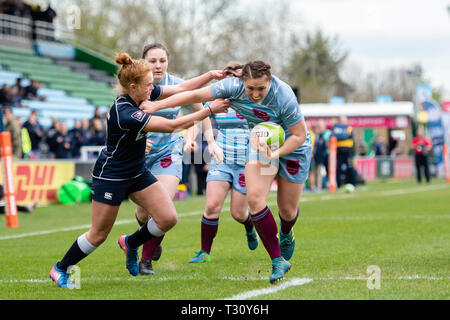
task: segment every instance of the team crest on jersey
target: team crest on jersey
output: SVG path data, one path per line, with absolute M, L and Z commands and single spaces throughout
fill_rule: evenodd
M 264 121 L 268 121 L 270 120 L 270 116 L 266 112 L 259 110 L 253 108 L 252 110 L 254 115 L 259 118 L 263 120 Z
M 244 188 L 246 187 L 245 176 L 245 174 L 240 173 L 239 176 L 238 181 L 240 186 Z
M 300 167 L 299 160 L 287 160 L 286 162 L 286 166 L 287 172 L 291 175 L 296 175 L 299 171 Z
M 133 119 L 139 120 L 137 121 L 142 121 L 144 119 L 145 115 L 146 114 L 142 111 L 138 111 L 134 112 L 131 116 Z
M 172 162 L 172 157 L 170 156 L 168 156 L 160 160 L 161 167 L 163 168 L 167 168 L 171 165 L 173 161 Z

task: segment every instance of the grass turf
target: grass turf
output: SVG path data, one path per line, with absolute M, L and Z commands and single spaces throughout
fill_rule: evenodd
M 138 226 L 134 219 L 134 206 L 128 202 L 123 203 L 115 225 L 107 241 L 78 265 L 81 271 L 81 290 L 60 289 L 47 277 L 52 265 L 60 259 L 78 236 L 88 230 L 90 223 L 90 204 L 71 206 L 55 205 L 38 208 L 33 214 L 20 214 L 18 229 L 7 229 L 4 214 L 0 218 L 0 299 L 93 299 L 198 300 L 231 298 L 242 293 L 244 298 L 282 300 L 321 299 L 449 299 L 449 251 L 450 185 L 436 179 L 429 185 L 419 185 L 412 180 L 403 181 L 389 180 L 376 182 L 358 188 L 355 193 L 318 194 L 304 193 L 300 205 L 301 215 L 295 226 L 296 249 L 291 261 L 292 269 L 280 284 L 273 286 L 268 281 L 271 271 L 270 260 L 261 242 L 254 252 L 247 248 L 244 227 L 230 217 L 228 201 L 221 215 L 218 234 L 214 241 L 210 263 L 192 264 L 186 263 L 200 247 L 200 221 L 205 202 L 205 197 L 194 197 L 175 202 L 179 216 L 179 222 L 166 236 L 163 242 L 163 254 L 160 260 L 153 263 L 156 275 L 132 277 L 125 268 L 125 256 L 116 243 L 120 235 L 134 232 Z M 366 268 L 371 265 L 377 265 L 381 271 L 380 289 L 368 289 Z M 276 194 L 271 192 L 268 202 L 277 222 Z M 297 279 L 310 279 L 309 283 L 298 285 L 292 282 Z M 266 295 L 262 289 L 274 289 Z

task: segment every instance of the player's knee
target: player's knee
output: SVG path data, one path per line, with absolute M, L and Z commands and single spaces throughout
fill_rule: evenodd
M 248 194 L 248 204 L 251 211 L 252 212 L 256 212 L 261 210 L 264 209 L 265 205 L 265 197 L 262 196 L 257 194 Z
M 285 203 L 280 204 L 279 202 L 278 204 L 279 214 L 284 218 L 287 220 L 289 220 L 293 219 L 297 216 L 298 208 L 298 207 L 294 205 L 290 205 Z
M 88 233 L 87 238 L 90 243 L 94 246 L 97 247 L 99 246 L 107 239 L 109 232 L 108 232 L 101 230 L 90 230 Z
M 222 209 L 222 205 L 220 201 L 207 201 L 205 212 L 207 218 L 213 216 L 219 215 Z
M 245 221 L 247 218 L 248 214 L 247 210 L 231 210 L 231 214 L 234 220 L 239 221 Z
M 158 227 L 162 230 L 166 232 L 172 228 L 176 225 L 178 221 L 178 217 L 175 211 L 174 213 L 168 214 L 164 216 L 164 218 L 159 221 L 159 225 Z

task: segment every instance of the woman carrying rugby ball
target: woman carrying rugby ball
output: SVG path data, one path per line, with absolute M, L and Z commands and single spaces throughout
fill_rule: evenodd
M 245 179 L 247 190 L 247 198 L 253 223 L 272 261 L 272 274 L 269 282 L 274 283 L 284 278 L 285 273 L 290 270 L 291 266 L 287 260 L 291 259 L 295 246 L 295 242 L 292 229 L 299 215 L 299 210 L 298 206 L 303 188 L 308 175 L 311 156 L 311 139 L 307 129 L 306 124 L 295 95 L 291 87 L 270 73 L 271 66 L 261 61 L 253 61 L 244 65 L 241 70 L 234 71 L 235 77 L 223 79 L 207 87 L 174 95 L 166 99 L 155 102 L 146 102 L 141 105 L 141 109 L 148 113 L 152 113 L 157 110 L 191 103 L 211 101 L 217 98 L 224 98 L 230 100 L 232 108 L 247 120 L 251 129 L 257 124 L 270 121 L 281 125 L 286 134 L 286 139 L 283 145 L 274 151 L 255 137 L 249 146 L 248 160 L 245 169 Z M 280 224 L 280 240 L 278 240 L 278 232 L 276 222 L 266 202 L 274 177 L 278 180 L 277 202 L 279 210 Z

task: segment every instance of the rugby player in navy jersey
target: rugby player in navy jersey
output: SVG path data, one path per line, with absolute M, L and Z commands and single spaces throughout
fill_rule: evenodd
M 155 132 L 147 132 L 147 139 L 149 152 L 146 156 L 146 163 L 147 167 L 158 180 L 167 190 L 171 199 L 174 197 L 179 183 L 182 177 L 182 170 L 183 140 L 178 132 L 169 133 Z M 152 65 L 154 83 L 164 87 L 169 86 L 176 86 L 184 82 L 184 80 L 167 73 L 169 62 L 169 53 L 166 47 L 159 43 L 152 43 L 144 47 L 142 57 Z M 141 261 L 139 263 L 139 271 L 141 275 L 145 275 L 154 274 L 152 260 L 158 260 L 161 255 L 162 249 L 161 245 L 164 235 L 152 239 L 143 244 Z M 216 146 L 213 134 L 210 120 L 207 118 L 203 120 L 203 129 L 208 145 L 208 149 L 213 157 L 220 163 L 223 158 L 222 150 Z M 168 119 L 174 119 L 180 115 L 180 111 L 182 107 L 180 107 L 162 110 L 154 113 L 153 115 L 164 117 Z M 137 220 L 140 225 L 144 224 L 151 215 L 138 205 L 136 208 L 136 216 Z M 193 104 L 188 107 L 195 112 L 204 108 L 202 104 Z
M 121 236 L 118 241 L 120 248 L 125 252 L 127 270 L 135 277 L 138 273 L 138 247 L 152 238 L 161 236 L 177 223 L 177 216 L 175 208 L 166 190 L 148 170 L 145 165 L 146 133 L 150 131 L 165 132 L 172 132 L 178 129 L 185 129 L 215 113 L 228 112 L 229 101 L 216 99 L 211 106 L 189 115 L 172 120 L 148 114 L 139 109 L 139 105 L 149 98 L 153 100 L 179 90 L 174 86 L 162 87 L 153 84 L 152 66 L 143 59 L 133 61 L 127 53 L 119 53 L 114 60 L 121 66 L 118 75 L 120 91 L 108 113 L 106 146 L 98 157 L 93 170 L 92 199 L 92 224 L 90 229 L 76 240 L 62 259 L 53 266 L 50 272 L 50 278 L 60 287 L 74 288 L 75 286 L 70 279 L 68 268 L 82 260 L 105 241 L 115 222 L 121 202 L 127 197 L 151 213 L 152 217 L 133 234 Z M 212 79 L 211 73 L 219 79 L 223 76 L 221 72 L 211 72 L 186 82 L 188 86 L 195 84 L 201 86 Z
M 272 274 L 269 279 L 272 284 L 284 278 L 285 273 L 292 267 L 288 261 L 292 256 L 296 245 L 292 229 L 299 215 L 299 203 L 302 191 L 308 175 L 311 157 L 311 138 L 294 92 L 287 84 L 271 74 L 271 66 L 261 61 L 254 61 L 245 64 L 239 77 L 227 78 L 203 88 L 178 94 L 157 102 L 145 102 L 140 106 L 142 110 L 151 113 L 161 109 L 192 103 L 210 101 L 217 98 L 223 98 L 231 100 L 231 107 L 247 120 L 251 129 L 258 123 L 269 121 L 277 123 L 283 127 L 286 137 L 284 144 L 275 150 L 271 150 L 266 144 L 260 143 L 257 139 L 250 139 L 248 157 L 245 169 L 245 179 L 247 190 L 247 198 L 253 223 L 263 244 L 272 260 Z M 266 202 L 273 181 L 276 176 L 278 184 L 277 199 L 280 221 L 280 235 L 278 241 L 278 232 L 276 222 Z

